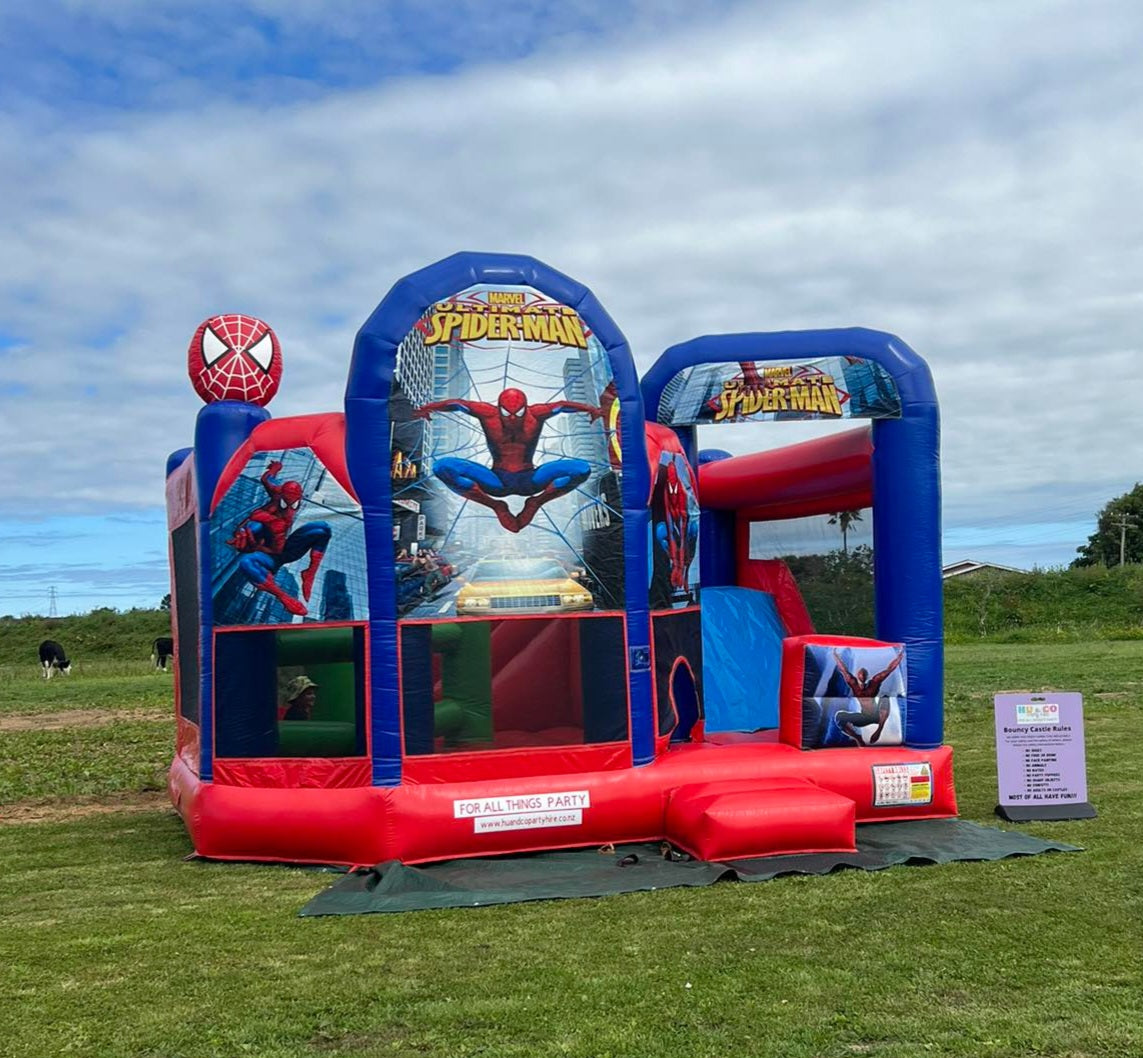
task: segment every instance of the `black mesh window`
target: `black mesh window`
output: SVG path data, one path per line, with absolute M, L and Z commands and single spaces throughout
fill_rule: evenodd
M 313 627 L 229 630 L 215 634 L 215 745 L 218 758 L 267 758 L 278 757 L 333 758 L 356 757 L 365 755 L 365 628 L 361 625 L 349 627 Z
M 866 508 L 801 518 L 751 523 L 749 558 L 756 560 L 779 560 L 785 563 L 797 584 L 816 631 L 821 634 L 871 636 L 875 634 L 874 593 L 873 510 Z
M 670 614 L 655 615 L 652 620 L 655 651 L 655 673 L 659 736 L 674 734 L 677 740 L 686 738 L 695 722 L 702 714 L 702 630 L 700 614 L 696 609 Z
M 178 676 L 179 710 L 182 716 L 196 723 L 200 723 L 200 672 L 199 665 L 200 647 L 199 638 L 200 616 L 196 532 L 196 519 L 192 517 L 173 531 L 171 535 L 175 582 L 174 587 L 176 618 L 176 669 Z
M 405 751 L 408 755 L 580 745 L 624 741 L 629 737 L 624 630 L 621 617 L 543 617 L 477 621 L 410 623 L 401 627 L 401 661 Z

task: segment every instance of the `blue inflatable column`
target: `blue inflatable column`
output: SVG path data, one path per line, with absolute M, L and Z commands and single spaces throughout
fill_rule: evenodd
M 933 402 L 906 402 L 902 419 L 878 421 L 874 424 L 873 485 L 876 626 L 879 639 L 906 644 L 908 700 L 905 739 L 908 746 L 931 749 L 943 743 L 943 594 L 940 541 L 941 516 L 938 406 Z
M 644 406 L 634 363 L 626 338 L 586 287 L 572 303 L 605 349 L 620 399 L 620 440 L 623 475 L 622 487 L 625 582 L 625 623 L 627 642 L 627 677 L 630 705 L 632 765 L 639 767 L 655 762 L 656 719 L 652 668 L 651 628 L 649 608 L 649 551 L 651 523 L 648 501 L 652 479 L 646 451 Z M 557 287 L 549 292 L 561 296 Z
M 212 780 L 214 731 L 213 700 L 213 631 L 210 529 L 211 503 L 216 486 L 229 460 L 248 438 L 256 426 L 272 417 L 268 410 L 245 402 L 220 401 L 203 406 L 196 421 L 194 450 L 198 508 L 198 545 L 200 624 L 199 632 L 201 725 L 200 776 L 204 782 Z
M 346 397 L 346 445 L 351 477 L 362 504 L 366 551 L 368 556 L 367 577 L 369 605 L 369 693 L 370 709 L 371 779 L 373 786 L 399 786 L 402 773 L 401 712 L 398 625 L 392 538 L 392 511 L 389 477 L 391 439 L 387 397 Z M 368 336 L 358 338 L 354 356 L 371 357 L 381 364 L 391 364 L 395 359 L 397 347 Z M 383 383 L 387 389 L 391 375 L 391 367 Z
M 186 460 L 193 452 L 194 448 L 181 448 L 170 454 L 167 461 L 166 470 L 166 477 L 169 478 Z

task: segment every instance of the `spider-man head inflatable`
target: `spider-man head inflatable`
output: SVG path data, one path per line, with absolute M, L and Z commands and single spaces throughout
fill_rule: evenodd
M 260 319 L 240 314 L 211 316 L 198 327 L 188 349 L 188 372 L 195 390 L 207 404 L 222 400 L 240 401 L 265 406 L 278 390 L 282 371 L 282 358 L 278 338 L 272 329 Z

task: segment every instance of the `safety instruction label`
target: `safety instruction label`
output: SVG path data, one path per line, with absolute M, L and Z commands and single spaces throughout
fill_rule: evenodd
M 562 791 L 554 792 L 453 800 L 454 819 L 473 819 L 475 834 L 563 826 L 577 826 L 582 824 L 584 811 L 590 807 L 589 791 Z
M 898 764 L 873 765 L 874 794 L 873 807 L 930 804 L 933 797 L 932 766 L 928 761 Z

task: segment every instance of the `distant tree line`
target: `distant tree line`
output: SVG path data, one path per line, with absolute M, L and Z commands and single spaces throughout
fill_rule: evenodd
M 1078 550 L 1078 556 L 1070 565 L 1075 568 L 1099 565 L 1110 566 L 1143 562 L 1143 484 L 1137 483 L 1132 490 L 1108 502 L 1097 516 L 1097 529 Z

